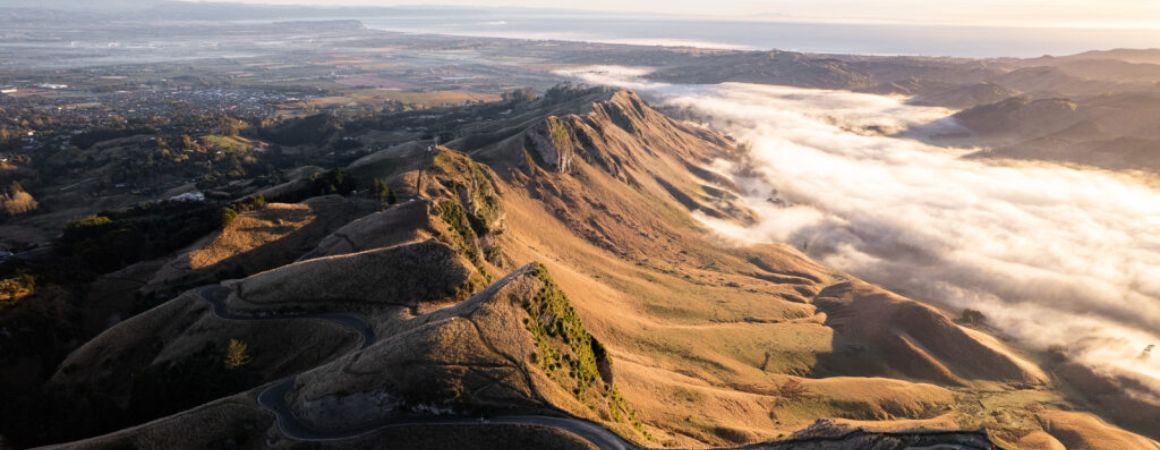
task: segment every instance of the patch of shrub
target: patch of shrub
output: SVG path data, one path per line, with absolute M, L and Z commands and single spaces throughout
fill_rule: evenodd
M 534 297 L 525 302 L 524 307 L 529 316 L 525 321 L 525 327 L 534 337 L 536 348 L 534 355 L 535 361 L 547 375 L 573 394 L 579 400 L 590 406 L 603 403 L 603 407 L 593 409 L 615 422 L 628 423 L 644 436 L 651 439 L 633 409 L 621 395 L 612 382 L 610 361 L 602 344 L 589 334 L 567 298 L 542 265 L 536 264 L 532 272 L 544 284 Z
M 394 191 L 389 187 L 387 183 L 380 178 L 375 178 L 372 183 L 369 193 L 370 198 L 378 201 L 383 205 L 393 205 L 399 202 Z
M 266 140 L 277 144 L 290 146 L 307 145 L 320 145 L 328 141 L 337 133 L 343 129 L 342 122 L 339 118 L 323 113 L 301 118 L 291 119 L 268 127 L 264 127 L 258 131 L 259 136 Z
M 470 224 L 465 208 L 456 201 L 445 200 L 438 203 L 437 207 L 440 217 L 451 229 L 455 238 L 454 246 L 477 266 L 483 266 L 478 249 L 478 238 Z
M 263 195 L 255 195 L 244 199 L 222 208 L 218 213 L 219 221 L 219 226 L 224 229 L 234 222 L 240 214 L 247 212 L 265 209 L 269 204 Z
M 220 227 L 224 229 L 230 225 L 236 220 L 239 215 L 237 211 L 232 208 L 228 207 L 223 207 L 219 212 Z
M 805 399 L 808 395 L 808 389 L 801 381 L 794 379 L 790 379 L 777 388 L 776 392 L 778 399 L 777 401 L 779 405 L 784 401 L 793 402 Z
M 354 191 L 357 187 L 355 179 L 342 169 L 337 169 L 314 175 L 312 178 L 312 188 L 314 195 L 329 195 L 336 194 L 345 196 Z
M 974 309 L 967 308 L 962 311 L 958 320 L 961 324 L 973 327 L 979 327 L 987 325 L 987 318 L 982 312 Z
M 36 290 L 36 279 L 33 275 L 26 273 L 22 273 L 18 275 L 10 278 L 0 279 L 0 311 L 6 307 L 14 305 L 21 300 L 34 294 Z
M 95 273 L 106 273 L 140 261 L 157 258 L 188 245 L 217 228 L 222 221 L 221 212 L 211 204 L 184 202 L 162 202 L 137 206 L 124 210 L 104 212 L 79 218 L 68 223 L 54 247 L 61 255 L 79 258 Z
M 248 349 L 242 348 L 239 356 L 235 340 L 231 340 L 224 349 L 213 343 L 208 343 L 195 353 L 183 359 L 147 368 L 135 375 L 129 408 L 130 416 L 138 423 L 186 410 L 219 398 L 225 397 L 251 388 L 261 382 L 260 377 L 245 364 L 230 366 L 229 361 L 242 355 L 244 359 L 233 361 L 249 363 Z

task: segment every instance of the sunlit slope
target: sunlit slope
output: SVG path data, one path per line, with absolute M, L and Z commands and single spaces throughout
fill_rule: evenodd
M 1047 446 L 1087 439 L 1092 448 L 1149 448 L 1146 440 L 1118 430 L 1116 442 L 1093 439 L 1114 427 L 1101 422 L 1054 415 L 1070 407 L 1037 364 L 997 339 L 957 325 L 945 313 L 824 266 L 783 244 L 742 246 L 719 240 L 691 215 L 695 212 L 742 223 L 752 220 L 728 179 L 714 172 L 712 160 L 739 158 L 734 141 L 709 129 L 669 118 L 629 91 L 559 89 L 510 117 L 481 123 L 477 132 L 441 147 L 420 143 L 397 146 L 354 163 L 348 170 L 363 182 L 379 177 L 399 195 L 400 202 L 337 228 L 295 262 L 238 280 L 194 290 L 110 330 L 72 355 L 54 379 L 71 392 L 93 392 L 104 379 L 126 384 L 133 367 L 171 367 L 207 340 L 225 349 L 230 339 L 247 342 L 249 379 L 203 406 L 84 443 L 154 445 L 159 437 L 188 432 L 189 442 L 214 443 L 230 439 L 243 445 L 300 446 L 309 433 L 329 440 L 320 446 L 387 447 L 403 429 L 416 447 L 437 447 L 469 435 L 483 448 L 502 448 L 491 427 L 454 422 L 465 417 L 565 416 L 601 425 L 627 441 L 647 447 L 705 447 L 841 435 L 857 427 L 876 432 L 986 429 L 993 443 Z M 556 436 L 580 447 L 595 441 L 568 437 L 569 427 L 495 423 L 512 430 L 507 437 L 526 446 Z M 162 351 L 137 350 L 124 372 L 107 372 L 108 349 L 137 348 L 156 335 Z M 245 426 L 206 422 L 215 410 Z M 415 416 L 450 421 L 446 427 L 423 426 Z M 328 346 L 300 340 L 311 332 Z

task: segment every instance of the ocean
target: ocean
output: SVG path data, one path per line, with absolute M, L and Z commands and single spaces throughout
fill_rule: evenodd
M 593 14 L 565 14 L 554 12 L 537 12 L 432 10 L 430 14 L 409 14 L 392 17 L 360 17 L 369 28 L 410 33 L 430 33 L 451 35 L 652 45 L 683 45 L 710 48 L 799 51 L 811 53 L 977 57 L 1035 57 L 1045 55 L 1064 55 L 1099 49 L 1128 48 L 1148 48 L 1160 46 L 1160 30 L 1033 28 L 815 23 L 764 21 L 714 20 Z

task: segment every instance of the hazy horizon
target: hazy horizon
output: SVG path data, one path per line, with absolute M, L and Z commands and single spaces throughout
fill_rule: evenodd
M 951 27 L 914 24 L 899 25 L 789 21 L 740 21 L 724 18 L 677 18 L 660 16 L 616 17 L 545 11 L 526 12 L 496 10 L 483 13 L 450 11 L 444 14 L 365 17 L 357 18 L 369 28 L 395 32 L 515 39 L 550 40 L 650 46 L 683 46 L 703 48 L 744 50 L 776 50 L 823 54 L 892 55 L 971 57 L 975 58 L 1061 56 L 1096 50 L 1149 47 L 1152 42 L 1160 42 L 1160 30 L 1078 29 L 1054 29 L 970 26 Z
M 623 13 L 642 13 L 742 20 L 756 20 L 855 23 L 990 26 L 1074 28 L 1160 29 L 1160 3 L 1131 0 L 1113 0 L 1109 1 L 1075 0 L 1057 1 L 1035 0 L 1006 1 L 990 0 L 977 1 L 955 0 L 934 4 L 927 2 L 892 0 L 877 2 L 871 11 L 864 3 L 851 0 L 821 0 L 805 4 L 783 0 L 764 1 L 744 0 L 726 0 L 707 5 L 703 2 L 687 0 L 622 2 L 610 0 L 565 0 L 549 2 L 541 0 L 499 0 L 483 6 L 468 0 L 438 0 L 422 2 L 421 6 L 467 6 L 485 9 L 512 7 Z M 415 0 L 342 0 L 334 2 L 320 2 L 316 0 L 225 0 L 229 3 L 330 6 L 417 6 Z
M 791 1 L 595 0 L 0 0 L 0 418 L 0 448 L 138 448 L 595 449 L 1029 449 L 1160 450 L 1160 200 L 1160 0 Z

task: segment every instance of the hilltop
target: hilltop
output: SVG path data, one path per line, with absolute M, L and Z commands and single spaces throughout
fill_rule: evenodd
M 632 91 L 566 86 L 506 105 L 464 107 L 465 120 L 438 143 L 418 138 L 367 154 L 337 170 L 289 179 L 264 191 L 272 200 L 235 203 L 236 217 L 187 246 L 124 268 L 145 282 L 123 294 L 166 298 L 112 326 L 70 353 L 40 390 L 52 399 L 44 414 L 57 420 L 29 424 L 20 436 L 36 444 L 58 443 L 71 448 L 240 447 L 444 447 L 454 441 L 484 448 L 559 446 L 570 448 L 792 446 L 850 448 L 876 441 L 883 448 L 954 443 L 969 448 L 1009 447 L 1032 448 L 1155 448 L 1152 442 L 1084 412 L 1037 360 L 981 330 L 964 327 L 948 313 L 824 266 L 785 244 L 739 246 L 716 239 L 693 213 L 744 223 L 752 220 L 730 178 L 713 170 L 714 161 L 739 159 L 738 143 L 715 130 L 667 116 Z M 371 139 L 379 129 L 373 120 L 347 132 L 351 139 Z

